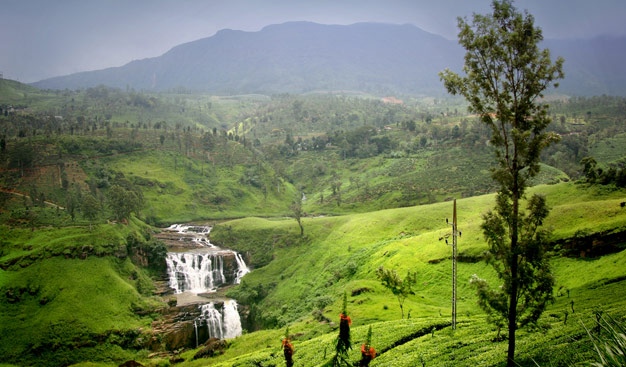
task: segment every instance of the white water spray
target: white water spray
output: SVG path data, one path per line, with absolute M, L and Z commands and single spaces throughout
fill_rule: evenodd
M 212 292 L 220 285 L 225 284 L 226 280 L 223 271 L 223 258 L 217 253 L 209 253 L 189 252 L 181 253 L 171 252 L 167 254 L 166 261 L 168 269 L 169 279 L 169 286 L 177 293 L 181 293 L 185 291 L 189 291 L 196 293 Z
M 242 277 L 246 274 L 250 272 L 250 270 L 245 263 L 240 253 L 235 253 L 235 257 L 238 267 L 237 274 L 236 272 L 235 284 L 240 284 Z
M 166 259 L 169 278 L 169 285 L 176 293 L 191 292 L 197 294 L 215 292 L 219 287 L 229 284 L 239 284 L 243 276 L 250 271 L 241 254 L 231 250 L 220 248 L 210 243 L 208 236 L 212 227 L 202 226 L 193 226 L 176 224 L 166 228 L 167 231 L 179 233 L 181 241 L 190 239 L 201 247 L 185 252 L 168 252 Z M 233 300 L 225 300 L 221 309 L 216 308 L 216 303 L 212 302 L 199 305 L 201 315 L 193 321 L 197 347 L 200 341 L 198 330 L 206 325 L 209 338 L 227 339 L 236 337 L 242 334 L 242 329 L 237 302 Z
M 224 321 L 224 339 L 234 338 L 242 334 L 242 328 L 238 311 L 238 306 L 236 300 L 229 300 L 224 302 L 224 315 L 223 313 Z
M 232 300 L 228 300 L 224 301 L 222 314 L 217 310 L 213 302 L 205 304 L 199 306 L 201 313 L 200 317 L 194 321 L 194 326 L 197 320 L 198 324 L 206 323 L 209 338 L 230 339 L 242 335 L 242 329 L 236 301 Z
M 213 302 L 201 305 L 200 306 L 201 314 L 198 320 L 206 323 L 208 332 L 209 338 L 217 338 L 222 339 L 224 335 L 223 318 L 222 314 L 216 309 L 214 303 Z

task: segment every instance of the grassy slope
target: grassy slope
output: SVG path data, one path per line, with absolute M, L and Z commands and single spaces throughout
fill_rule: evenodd
M 58 365 L 72 363 L 82 360 L 115 360 L 132 357 L 133 353 L 123 350 L 134 344 L 133 337 L 125 338 L 124 333 L 135 334 L 138 328 L 149 326 L 152 319 L 148 316 L 137 316 L 133 311 L 149 309 L 158 306 L 157 301 L 145 295 L 150 293 L 152 283 L 145 271 L 133 264 L 128 257 L 118 258 L 115 254 L 125 253 L 127 235 L 141 231 L 142 223 L 134 221 L 128 226 L 112 224 L 95 226 L 93 232 L 87 232 L 86 227 L 73 227 L 58 229 L 43 228 L 36 230 L 0 227 L 0 238 L 3 254 L 0 260 L 6 270 L 0 270 L 0 300 L 2 311 L 0 318 L 0 353 L 4 360 L 25 364 L 37 364 Z M 91 255 L 81 260 L 80 254 L 89 246 Z M 6 263 L 16 260 L 15 264 L 7 268 Z
M 441 201 L 450 198 L 469 197 L 496 191 L 489 174 L 492 154 L 488 148 L 462 145 L 454 146 L 445 145 L 436 147 L 423 148 L 407 157 L 391 158 L 382 156 L 360 159 L 340 159 L 337 152 L 302 152 L 295 158 L 290 159 L 289 175 L 308 197 L 303 207 L 307 212 L 343 214 L 418 205 Z M 533 180 L 533 184 L 543 184 L 570 180 L 566 174 L 553 167 L 542 165 L 541 174 Z M 337 201 L 331 190 L 331 184 L 334 172 L 341 182 L 341 206 L 337 206 Z
M 615 135 L 610 136 L 603 140 L 591 144 L 589 155 L 595 158 L 600 163 L 614 163 L 623 158 L 626 154 L 626 133 L 619 133 Z
M 13 80 L 5 79 L 0 79 L 0 97 L 1 95 L 0 103 L 4 103 L 8 104 L 15 103 L 24 103 L 26 99 L 30 96 L 42 94 L 37 88 L 26 85 Z
M 214 165 L 195 159 L 191 159 L 174 152 L 148 151 L 102 159 L 101 163 L 113 170 L 121 172 L 128 178 L 140 178 L 146 203 L 143 214 L 154 217 L 159 222 L 184 222 L 201 219 L 215 219 L 240 217 L 248 215 L 283 215 L 289 212 L 289 206 L 295 194 L 293 186 L 281 180 L 279 185 L 271 185 L 271 171 L 259 177 L 270 188 L 266 198 L 261 188 L 245 183 L 246 169 L 251 165 L 237 164 L 232 168 L 222 165 Z M 89 162 L 85 168 L 89 171 Z
M 407 269 L 417 270 L 419 283 L 415 295 L 406 300 L 405 308 L 418 320 L 399 323 L 440 323 L 449 311 L 450 260 L 445 260 L 437 264 L 429 264 L 428 260 L 448 258 L 450 249 L 437 239 L 447 232 L 445 218 L 450 215 L 451 202 L 431 205 L 328 218 L 306 218 L 304 223 L 307 240 L 289 243 L 280 234 L 297 235 L 297 226 L 294 220 L 272 221 L 255 218 L 242 219 L 217 226 L 212 234 L 215 239 L 231 243 L 240 251 L 253 251 L 253 247 L 268 241 L 262 237 L 252 241 L 255 231 L 265 237 L 273 232 L 273 240 L 263 250 L 272 251 L 276 260 L 245 277 L 244 282 L 249 287 L 277 283 L 259 307 L 267 318 L 281 325 L 295 322 L 292 332 L 305 331 L 304 340 L 320 333 L 317 325 L 308 314 L 320 297 L 329 296 L 333 302 L 325 308 L 324 314 L 333 320 L 338 317 L 340 293 L 362 287 L 370 288 L 374 291 L 350 298 L 350 311 L 355 327 L 362 326 L 359 335 L 365 334 L 367 323 L 396 320 L 401 316 L 396 300 L 375 280 L 374 271 L 379 265 L 400 270 L 401 275 Z M 626 228 L 626 213 L 618 204 L 625 199 L 626 192 L 569 184 L 535 187 L 530 192 L 541 192 L 547 195 L 552 211 L 546 225 L 554 228 L 554 239 L 570 237 L 577 231 L 598 232 Z M 490 346 L 488 340 L 496 335 L 484 321 L 467 281 L 474 272 L 495 284 L 494 274 L 485 263 L 459 264 L 459 320 L 464 323 L 460 333 L 474 341 L 467 343 L 444 333 L 442 345 L 420 338 L 411 340 L 423 349 L 427 365 L 453 365 L 451 350 L 459 349 L 461 355 L 476 357 L 476 362 L 491 365 L 501 362 L 506 348 L 505 342 Z M 593 260 L 560 258 L 553 259 L 557 287 L 568 288 L 577 308 L 585 309 L 584 318 L 588 318 L 593 308 L 600 308 L 623 315 L 625 307 L 623 282 L 610 283 L 610 279 L 626 276 L 626 253 L 622 252 Z M 540 358 L 534 348 L 545 348 L 553 342 L 555 349 L 539 360 L 545 361 L 558 357 L 555 350 L 566 348 L 567 337 L 583 331 L 575 321 L 559 327 L 570 301 L 563 294 L 544 316 L 543 322 L 555 328 L 539 337 L 535 334 L 520 339 L 520 351 Z M 480 216 L 493 204 L 493 195 L 488 195 L 458 201 L 459 225 L 463 233 L 458 246 L 461 254 L 478 255 L 485 249 L 479 230 Z M 232 347 L 221 360 L 254 350 L 272 348 L 243 357 L 241 366 L 250 365 L 255 358 L 271 366 L 270 361 L 281 358 L 276 346 L 281 335 L 281 331 L 265 331 L 246 335 L 233 341 Z M 311 366 L 320 365 L 319 355 L 332 339 L 332 334 L 297 344 L 298 359 Z M 375 365 L 413 365 L 419 358 L 418 349 L 392 349 L 383 355 L 392 362 L 384 363 L 383 356 Z M 401 338 L 395 331 L 397 323 L 375 325 L 375 333 L 392 334 L 390 338 L 397 342 Z M 479 354 L 472 351 L 478 346 L 490 352 Z M 223 365 L 237 365 L 232 359 Z M 572 271 L 585 276 L 571 277 Z M 308 356 L 307 348 L 318 357 Z M 418 332 L 419 325 L 410 329 Z M 570 320 L 579 316 L 570 314 Z M 406 357 L 413 362 L 406 364 Z M 356 269 L 352 275 L 348 269 Z

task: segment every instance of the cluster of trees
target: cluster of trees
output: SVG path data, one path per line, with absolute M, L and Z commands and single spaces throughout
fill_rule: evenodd
M 489 131 L 476 121 L 470 123 L 466 120 L 462 120 L 460 124 L 451 126 L 436 124 L 416 124 L 413 120 L 409 122 L 405 121 L 397 126 L 388 126 L 381 129 L 371 125 L 367 125 L 348 130 L 340 129 L 310 138 L 294 138 L 290 131 L 286 133 L 285 141 L 278 148 L 282 157 L 292 157 L 302 151 L 312 151 L 339 150 L 342 158 L 367 158 L 383 154 L 389 154 L 393 152 L 409 155 L 427 147 L 432 147 L 442 144 L 451 144 L 483 145 L 490 137 Z
M 596 183 L 604 185 L 614 184 L 618 187 L 626 187 L 626 167 L 617 168 L 612 166 L 606 169 L 599 167 L 597 161 L 592 157 L 586 157 L 581 160 L 582 172 L 586 181 L 590 183 Z
M 139 215 L 141 210 L 144 205 L 144 198 L 141 189 L 126 179 L 121 173 L 113 174 L 107 170 L 100 170 L 97 175 L 100 179 L 87 181 L 89 188 L 89 192 L 83 192 L 78 184 L 74 184 L 70 187 L 66 187 L 66 196 L 65 205 L 67 211 L 74 221 L 77 211 L 81 212 L 84 218 L 88 219 L 90 223 L 95 222 L 107 208 L 111 212 L 112 218 L 120 222 L 127 221 L 132 213 Z

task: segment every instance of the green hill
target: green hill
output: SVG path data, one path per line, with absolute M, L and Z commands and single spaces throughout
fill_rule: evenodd
M 90 175 L 97 176 L 100 168 L 105 167 L 115 172 L 119 172 L 142 188 L 146 203 L 143 213 L 151 221 L 157 223 L 185 222 L 207 218 L 217 219 L 243 217 L 252 214 L 266 216 L 288 214 L 291 201 L 296 195 L 295 187 L 277 175 L 270 166 L 254 159 L 240 144 L 224 144 L 219 156 L 211 162 L 189 158 L 174 152 L 150 151 L 88 161 L 82 164 Z M 220 164 L 221 160 L 233 160 L 228 164 Z
M 342 292 L 348 291 L 355 343 L 361 343 L 370 324 L 374 330 L 374 345 L 380 353 L 373 366 L 404 366 L 422 363 L 437 366 L 454 365 L 456 359 L 496 367 L 504 360 L 505 343 L 492 341 L 497 332 L 488 324 L 467 281 L 473 273 L 495 283 L 493 270 L 480 259 L 485 248 L 479 228 L 482 214 L 493 205 L 493 194 L 459 200 L 460 253 L 459 276 L 459 330 L 451 333 L 448 320 L 450 301 L 450 249 L 439 238 L 449 231 L 444 219 L 451 214 L 451 202 L 341 216 L 304 219 L 305 237 L 301 237 L 294 219 L 245 218 L 218 224 L 212 232 L 212 241 L 244 253 L 256 269 L 245 277 L 242 284 L 228 291 L 246 311 L 250 328 L 265 328 L 231 340 L 225 354 L 211 359 L 192 361 L 195 350 L 183 352 L 181 366 L 201 366 L 209 363 L 224 366 L 273 366 L 281 363 L 280 339 L 287 324 L 294 335 L 297 363 L 303 366 L 322 366 L 330 357 L 337 326 L 324 320 L 337 321 Z M 149 359 L 139 340 L 156 316 L 150 312 L 163 303 L 152 296 L 151 268 L 140 268 L 131 261 L 134 247 L 158 250 L 158 245 L 151 240 L 149 228 L 133 219 L 128 227 L 120 224 L 98 224 L 91 233 L 88 226 L 31 229 L 2 226 L 0 269 L 2 347 L 0 351 L 6 361 L 21 364 L 56 365 L 98 360 L 106 367 L 133 358 L 151 366 L 168 364 L 157 356 Z M 545 193 L 552 211 L 546 225 L 554 229 L 552 266 L 556 277 L 557 302 L 550 306 L 538 325 L 542 333 L 521 332 L 519 352 L 523 363 L 531 363 L 531 358 L 543 364 L 590 358 L 591 353 L 579 320 L 591 323 L 595 309 L 621 318 L 626 307 L 623 282 L 626 277 L 626 262 L 623 239 L 607 247 L 613 254 L 588 259 L 579 257 L 591 240 L 600 247 L 603 239 L 626 230 L 626 212 L 620 206 L 626 191 L 604 186 L 563 183 L 531 188 L 531 192 Z M 405 308 L 411 319 L 401 320 L 397 301 L 375 278 L 374 272 L 380 265 L 403 273 L 408 269 L 418 272 L 417 292 L 406 301 Z M 570 311 L 567 325 L 562 321 L 575 300 L 576 314 Z M 360 354 L 356 347 L 349 356 L 355 362 Z
M 5 105 L 14 104 L 20 104 L 24 103 L 26 99 L 34 97 L 38 97 L 43 93 L 38 89 L 29 85 L 24 84 L 13 80 L 7 79 L 0 79 L 0 96 L 2 96 L 0 99 L 0 103 Z
M 153 286 L 150 269 L 135 264 L 138 247 L 147 254 L 165 250 L 150 239 L 149 228 L 139 221 L 133 219 L 129 225 L 107 224 L 96 226 L 90 232 L 88 227 L 42 228 L 35 230 L 14 228 L 4 225 L 0 225 L 0 242 L 2 246 L 0 258 L 0 304 L 3 311 L 0 316 L 0 353 L 2 360 L 20 365 L 66 365 L 88 360 L 110 361 L 134 357 L 143 346 L 139 339 L 141 329 L 149 327 L 156 316 L 151 312 L 162 305 L 161 300 L 152 296 Z M 163 270 L 158 263 L 151 263 L 152 272 Z
M 451 203 L 446 203 L 329 218 L 308 218 L 304 220 L 305 238 L 299 240 L 297 225 L 294 220 L 279 221 L 249 218 L 220 224 L 212 231 L 212 240 L 250 254 L 253 263 L 268 264 L 247 275 L 241 285 L 228 293 L 252 309 L 253 324 L 266 327 L 289 327 L 295 333 L 302 333 L 296 346 L 298 358 L 303 366 L 317 366 L 329 359 L 333 334 L 316 337 L 333 329 L 314 320 L 324 317 L 336 321 L 340 308 L 340 294 L 366 288 L 366 292 L 350 297 L 350 314 L 358 331 L 356 340 L 362 341 L 368 324 L 374 323 L 375 334 L 386 353 L 373 365 L 411 365 L 424 358 L 428 365 L 449 365 L 456 357 L 495 367 L 504 361 L 505 345 L 491 342 L 495 335 L 476 303 L 476 297 L 468 282 L 472 273 L 496 283 L 490 266 L 480 260 L 485 247 L 479 228 L 481 215 L 492 205 L 493 195 L 458 200 L 459 225 L 463 233 L 459 243 L 460 257 L 464 259 L 459 266 L 459 331 L 453 334 L 446 325 L 450 299 L 450 250 L 439 238 L 449 231 L 444 219 L 451 214 Z M 590 357 L 584 341 L 573 343 L 574 349 L 568 349 L 569 339 L 585 333 L 577 321 L 563 324 L 564 313 L 574 300 L 578 311 L 574 318 L 590 322 L 594 310 L 599 309 L 623 317 L 624 306 L 625 252 L 592 259 L 560 257 L 565 251 L 562 243 L 582 235 L 623 233 L 626 228 L 626 212 L 620 206 L 626 192 L 569 184 L 535 187 L 530 191 L 545 193 L 552 211 L 546 225 L 554 229 L 552 240 L 554 244 L 552 263 L 558 289 L 557 302 L 549 307 L 538 327 L 552 331 L 539 335 L 525 331 L 521 339 L 521 355 L 544 362 Z M 261 365 L 270 367 L 282 357 L 276 352 L 281 332 L 262 331 L 237 338 L 222 359 L 254 350 L 259 351 L 222 364 L 245 366 Z M 399 321 L 400 313 L 395 298 L 378 283 L 373 272 L 380 266 L 397 270 L 402 274 L 407 270 L 417 271 L 419 280 L 417 293 L 406 301 L 405 309 L 411 311 L 411 320 Z M 449 330 L 431 341 L 426 335 L 433 328 Z M 322 357 L 324 348 L 329 350 L 327 358 Z M 573 271 L 586 276 L 571 277 Z M 356 361 L 358 352 L 351 354 Z M 476 348 L 486 352 L 477 354 Z
M 294 334 L 297 362 L 305 366 L 323 365 L 330 357 L 341 296 L 347 290 L 356 342 L 361 342 L 369 325 L 373 325 L 378 366 L 432 365 L 457 366 L 460 360 L 475 365 L 499 366 L 503 359 L 504 342 L 494 342 L 497 332 L 487 322 L 467 281 L 474 273 L 494 283 L 494 273 L 482 259 L 486 247 L 480 231 L 481 217 L 493 204 L 494 187 L 488 172 L 493 160 L 488 131 L 456 99 L 404 98 L 403 104 L 387 104 L 372 96 L 325 95 L 220 97 L 188 94 L 149 94 L 98 87 L 80 91 L 38 91 L 3 80 L 0 106 L 11 105 L 19 110 L 0 117 L 0 351 L 3 360 L 20 365 L 117 365 L 127 359 L 137 359 L 149 366 L 168 366 L 171 355 L 149 356 L 142 341 L 164 300 L 152 295 L 153 281 L 164 274 L 136 255 L 141 251 L 162 259 L 164 247 L 153 239 L 154 225 L 193 221 L 223 221 L 212 230 L 212 241 L 238 250 L 255 269 L 227 293 L 238 300 L 249 331 L 230 342 L 224 354 L 208 360 L 190 361 L 196 351 L 181 351 L 182 366 L 207 365 L 280 366 L 280 340 L 287 325 Z M 591 99 L 575 98 L 553 102 L 551 130 L 561 135 L 561 142 L 545 149 L 541 173 L 533 180 L 531 192 L 546 193 L 552 212 L 545 225 L 553 230 L 551 249 L 558 296 L 536 327 L 541 333 L 524 330 L 518 347 L 523 365 L 570 365 L 593 355 L 580 321 L 591 326 L 598 310 L 624 320 L 624 234 L 626 218 L 624 182 L 624 99 L 604 96 Z M 440 238 L 450 231 L 444 220 L 451 215 L 451 199 L 458 199 L 461 231 L 459 277 L 459 330 L 453 333 L 448 326 L 450 299 L 450 250 Z M 418 272 L 418 287 L 404 306 L 411 319 L 402 321 L 396 298 L 375 279 L 378 266 L 397 270 L 402 277 L 408 269 Z M 110 195 L 116 185 L 134 193 L 144 201 L 126 225 L 117 223 Z M 580 177 L 580 160 L 590 154 L 598 159 L 597 180 L 571 182 Z M 291 214 L 290 203 L 304 192 L 304 238 Z M 357 347 L 350 356 L 354 363 L 360 354 Z M 86 202 L 97 209 L 92 218 Z

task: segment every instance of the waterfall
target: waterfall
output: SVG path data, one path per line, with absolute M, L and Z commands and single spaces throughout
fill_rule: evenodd
M 242 334 L 242 328 L 240 318 L 238 311 L 238 306 L 236 300 L 228 300 L 224 302 L 224 339 L 234 338 Z
M 164 230 L 171 232 L 175 232 L 182 235 L 192 235 L 191 241 L 197 244 L 202 247 L 216 248 L 217 247 L 209 242 L 208 236 L 212 228 L 208 226 L 194 226 L 178 224 L 174 224 Z M 184 241 L 184 237 L 180 237 L 180 241 Z
M 236 275 L 235 282 L 235 284 L 240 284 L 241 280 L 242 277 L 249 272 L 250 272 L 250 270 L 245 263 L 240 253 L 235 253 L 235 257 L 237 262 L 238 268 Z
M 198 321 L 204 321 L 207 326 L 209 338 L 217 338 L 222 339 L 224 336 L 223 317 L 220 313 L 215 307 L 214 303 L 213 302 L 201 305 L 200 306 L 201 314 Z
M 221 313 L 215 308 L 215 304 L 213 302 L 205 304 L 199 306 L 201 314 L 197 320 L 199 324 L 206 323 L 209 338 L 229 339 L 242 335 L 242 329 L 236 301 L 232 300 L 226 300 L 223 305 L 223 313 Z
M 194 293 L 200 293 L 213 291 L 219 286 L 225 283 L 226 279 L 223 272 L 223 258 L 218 253 L 214 253 L 207 252 L 203 253 L 197 252 L 188 252 L 182 253 L 168 252 L 166 259 L 169 277 L 169 286 L 177 293 L 181 293 L 185 291 L 190 291 Z
M 165 229 L 163 236 L 168 243 L 175 241 L 187 241 L 183 243 L 172 243 L 169 249 L 185 251 L 168 252 L 166 258 L 167 270 L 169 278 L 169 287 L 173 289 L 179 306 L 183 303 L 186 305 L 191 303 L 198 305 L 200 313 L 193 321 L 196 347 L 207 338 L 231 339 L 241 335 L 242 330 L 237 301 L 228 299 L 224 300 L 223 296 L 217 294 L 211 295 L 200 293 L 210 293 L 215 292 L 221 287 L 232 284 L 239 284 L 243 276 L 251 271 L 246 264 L 241 254 L 231 250 L 220 248 L 210 243 L 208 236 L 211 230 L 210 226 L 199 226 L 175 224 Z M 189 335 L 190 339 L 185 343 L 192 346 L 193 340 L 193 335 Z M 183 322 L 190 322 L 188 318 Z
M 242 277 L 250 271 L 240 254 L 231 250 L 213 251 L 207 249 L 203 251 L 199 250 L 184 252 L 167 252 L 166 261 L 169 278 L 169 286 L 177 293 L 188 291 L 195 293 L 202 293 L 213 292 L 219 287 L 232 282 L 231 284 L 239 284 Z M 234 264 L 229 262 L 228 265 L 229 272 L 224 273 L 224 256 L 229 261 L 234 258 L 236 262 L 236 269 L 234 269 Z

